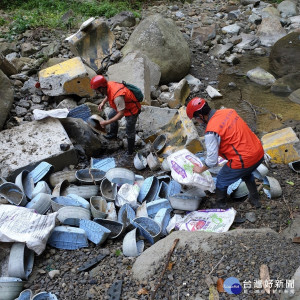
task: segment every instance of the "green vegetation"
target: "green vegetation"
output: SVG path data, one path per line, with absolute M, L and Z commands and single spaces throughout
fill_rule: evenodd
M 141 2 L 135 1 L 111 1 L 107 0 L 101 1 L 94 0 L 90 1 L 82 0 L 30 0 L 26 1 L 20 0 L 1 0 L 0 8 L 14 15 L 10 21 L 10 35 L 21 33 L 28 29 L 39 27 L 58 28 L 71 28 L 81 23 L 91 17 L 96 17 L 103 16 L 108 18 L 113 16 L 122 11 L 127 10 L 132 11 L 137 16 L 139 16 L 138 12 L 141 6 Z M 67 21 L 62 21 L 62 17 L 68 12 L 72 11 L 71 17 L 67 18 Z M 3 19 L 0 19 L 0 26 L 3 26 L 7 22 Z

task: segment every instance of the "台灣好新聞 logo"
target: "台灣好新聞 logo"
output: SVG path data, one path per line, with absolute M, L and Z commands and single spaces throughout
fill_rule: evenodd
M 224 290 L 229 294 L 236 295 L 240 294 L 242 291 L 242 287 L 239 280 L 237 278 L 233 277 L 229 277 L 224 281 L 223 286 Z

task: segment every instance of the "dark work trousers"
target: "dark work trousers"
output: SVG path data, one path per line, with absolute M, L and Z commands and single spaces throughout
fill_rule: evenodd
M 228 186 L 240 179 L 244 180 L 246 182 L 245 183 L 254 181 L 254 177 L 252 173 L 262 162 L 263 162 L 264 158 L 263 156 L 259 161 L 250 167 L 242 169 L 232 169 L 230 168 L 226 165 L 224 165 L 220 171 L 217 176 L 217 179 L 216 188 L 222 191 L 227 191 Z
M 125 116 L 126 124 L 126 134 L 128 139 L 135 139 L 136 130 L 135 128 L 139 113 L 138 113 L 135 115 Z M 117 121 L 110 124 L 110 134 L 117 136 L 118 130 L 118 121 Z M 113 109 L 111 109 L 108 115 L 109 120 L 110 119 L 114 117 L 117 113 L 117 111 Z

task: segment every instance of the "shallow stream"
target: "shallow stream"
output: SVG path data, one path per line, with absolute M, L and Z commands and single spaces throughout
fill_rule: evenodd
M 268 57 L 264 56 L 244 55 L 238 65 L 233 67 L 226 67 L 223 72 L 218 76 L 219 83 L 218 88 L 223 97 L 212 101 L 216 109 L 224 106 L 236 109 L 241 116 L 246 120 L 249 126 L 260 136 L 269 132 L 275 131 L 281 128 L 288 127 L 289 121 L 292 123 L 300 123 L 300 105 L 291 101 L 286 97 L 277 96 L 271 92 L 270 88 L 262 86 L 250 81 L 245 74 L 250 70 L 259 66 L 269 72 L 269 64 Z M 235 89 L 229 86 L 229 82 L 234 82 L 236 85 Z

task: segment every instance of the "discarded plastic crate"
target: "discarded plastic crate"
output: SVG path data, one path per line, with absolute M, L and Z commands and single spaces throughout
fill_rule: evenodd
M 14 243 L 11 248 L 8 265 L 8 275 L 11 277 L 15 277 L 27 280 L 32 271 L 34 262 L 34 252 L 31 250 L 27 248 L 25 243 Z
M 137 228 L 139 229 L 140 234 L 152 244 L 154 244 L 159 238 L 161 231 L 160 225 L 155 221 L 149 218 L 145 217 L 138 217 L 140 218 L 136 218 L 132 221 L 132 225 Z
M 105 227 L 93 221 L 85 220 L 80 220 L 80 228 L 84 230 L 86 232 L 87 238 L 95 244 L 98 245 L 100 245 L 105 242 L 105 241 L 108 237 L 110 235 L 111 231 Z
M 10 182 L 6 182 L 0 186 L 0 196 L 4 197 L 6 200 L 12 204 L 20 206 L 26 206 L 27 202 L 26 196 L 25 195 L 21 189 L 15 184 Z
M 59 249 L 72 250 L 74 250 L 79 249 L 84 247 L 88 247 L 87 235 L 84 229 L 74 227 L 64 226 L 58 226 L 56 227 L 55 227 L 50 236 L 47 243 L 52 246 Z
M 50 164 L 46 162 L 42 162 L 33 169 L 29 174 L 31 175 L 35 184 L 45 177 L 48 173 L 48 172 L 53 171 L 54 167 Z
M 132 257 L 136 257 L 140 255 L 143 251 L 144 247 L 144 241 L 142 240 L 137 241 L 136 239 L 137 233 L 137 228 L 134 229 L 126 234 L 123 240 L 122 249 L 122 251 L 125 256 Z

